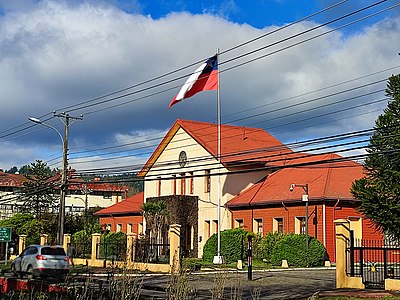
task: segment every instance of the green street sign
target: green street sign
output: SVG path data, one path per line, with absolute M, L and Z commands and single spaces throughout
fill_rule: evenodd
M 7 242 L 11 241 L 11 228 L 9 227 L 0 227 L 0 242 Z

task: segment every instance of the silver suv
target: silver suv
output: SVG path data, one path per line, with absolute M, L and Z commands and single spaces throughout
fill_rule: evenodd
M 60 246 L 38 245 L 30 245 L 12 262 L 11 269 L 14 274 L 18 274 L 22 277 L 24 273 L 28 275 L 28 279 L 32 279 L 35 277 L 46 277 L 46 276 L 63 278 L 68 273 L 69 269 L 68 260 L 64 249 Z

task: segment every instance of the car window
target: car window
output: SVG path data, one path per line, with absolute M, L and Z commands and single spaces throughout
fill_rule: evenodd
M 30 247 L 27 248 L 22 252 L 20 256 L 23 256 L 28 254 L 30 250 Z
M 38 253 L 38 249 L 35 247 L 30 247 L 29 253 L 27 254 L 34 255 L 32 254 L 37 254 Z
M 64 249 L 60 247 L 43 247 L 41 250 L 41 254 L 44 255 L 66 255 Z

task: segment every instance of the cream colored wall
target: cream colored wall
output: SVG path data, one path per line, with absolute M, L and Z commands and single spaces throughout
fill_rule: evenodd
M 175 135 L 158 158 L 155 164 L 146 175 L 146 179 L 156 179 L 160 175 L 162 179 L 160 196 L 173 195 L 172 181 L 164 178 L 170 178 L 174 173 L 177 177 L 176 183 L 178 196 L 180 193 L 180 173 L 186 173 L 193 172 L 194 176 L 201 175 L 194 178 L 194 191 L 193 196 L 198 196 L 200 200 L 198 204 L 199 209 L 198 214 L 198 225 L 199 243 L 199 256 L 202 256 L 203 248 L 207 238 L 204 233 L 207 231 L 206 225 L 206 221 L 210 221 L 211 235 L 213 232 L 213 224 L 218 218 L 218 212 L 217 208 L 218 198 L 218 176 L 212 176 L 214 174 L 223 173 L 228 170 L 222 165 L 219 165 L 216 159 L 212 156 L 183 130 L 179 129 Z M 226 203 L 244 189 L 261 179 L 265 174 L 265 172 L 256 172 L 254 173 L 249 173 L 225 175 L 220 175 L 220 184 L 222 192 L 221 201 L 221 230 L 231 229 L 231 212 L 223 207 Z M 157 197 L 158 184 L 157 180 L 150 181 L 146 180 L 144 186 L 144 199 L 151 197 Z M 211 170 L 211 189 L 209 193 L 205 193 L 205 170 Z M 184 168 L 180 167 L 178 161 L 179 153 L 184 150 L 186 152 L 188 162 Z M 186 195 L 189 195 L 189 185 L 190 179 L 186 179 Z M 194 161 L 199 158 L 204 158 L 200 161 Z
M 110 198 L 105 198 L 101 195 L 90 195 L 89 193 L 88 198 L 88 207 L 97 207 L 95 206 L 103 207 L 107 207 L 117 203 L 117 201 L 121 201 L 121 197 L 114 196 L 114 195 Z M 79 194 L 79 195 L 70 194 L 66 196 L 65 205 L 68 206 L 81 207 L 85 207 L 85 195 L 83 195 Z

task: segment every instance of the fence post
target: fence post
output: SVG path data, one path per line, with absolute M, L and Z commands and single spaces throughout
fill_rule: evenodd
M 18 247 L 18 255 L 21 254 L 24 249 L 25 249 L 26 245 L 26 239 L 27 235 L 21 235 L 19 236 Z
M 40 245 L 46 245 L 47 243 L 48 238 L 48 234 L 40 234 Z
M 95 234 L 92 234 L 92 242 L 91 257 L 92 265 L 96 265 L 95 264 L 97 257 L 97 245 L 100 241 L 100 238 L 101 234 L 97 233 L 93 233 Z
M 127 234 L 126 253 L 126 262 L 128 267 L 132 265 L 135 260 L 135 248 L 136 234 L 134 233 L 129 233 Z
M 336 288 L 356 288 L 361 289 L 365 288 L 361 277 L 355 277 L 347 276 L 346 272 L 347 256 L 346 250 L 348 242 L 350 238 L 350 222 L 344 219 L 334 220 L 336 237 L 335 239 L 336 243 Z
M 171 273 L 175 273 L 179 272 L 180 260 L 180 237 L 181 225 L 177 224 L 173 224 L 169 226 L 169 230 L 170 250 L 170 261 Z
M 66 252 L 67 252 L 68 244 L 72 243 L 71 242 L 71 234 L 64 234 L 63 241 L 63 247 L 65 251 Z
M 348 220 L 343 219 L 339 219 L 334 221 L 335 226 L 336 240 L 336 288 L 347 288 L 346 279 L 346 252 L 347 242 L 350 236 L 349 227 L 350 224 Z

